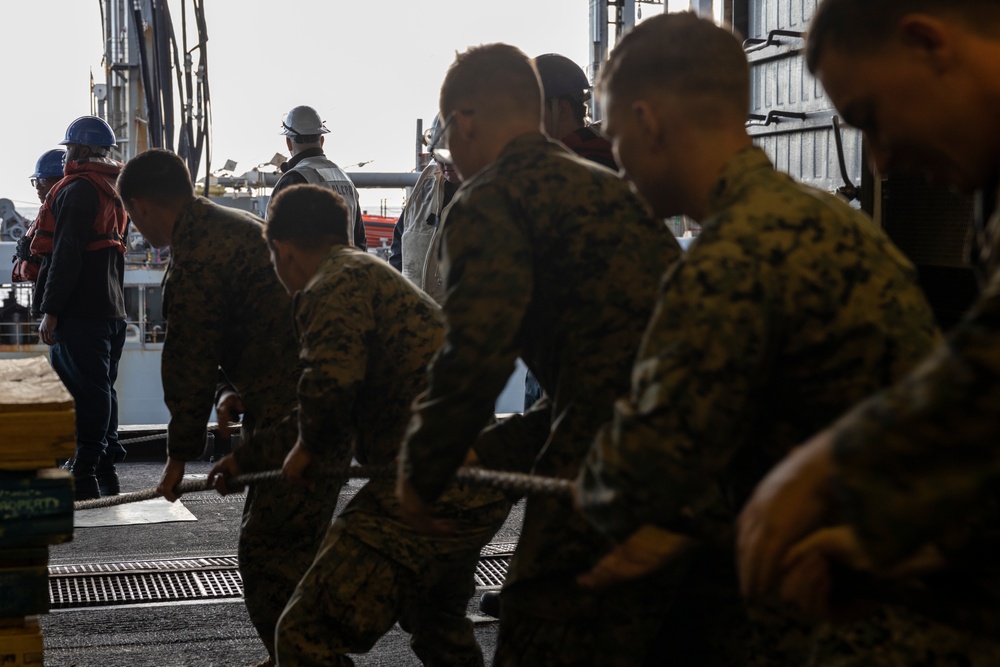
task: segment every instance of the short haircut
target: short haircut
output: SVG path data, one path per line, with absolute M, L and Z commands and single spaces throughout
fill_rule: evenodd
M 348 227 L 348 208 L 342 196 L 327 188 L 309 184 L 298 184 L 283 189 L 269 203 L 264 235 L 269 244 L 273 240 L 288 241 L 302 247 L 307 247 L 327 241 L 349 244 Z
M 855 52 L 870 53 L 890 42 L 901 19 L 906 15 L 921 13 L 956 20 L 975 32 L 996 38 L 996 29 L 1000 22 L 1000 4 L 995 0 L 824 0 L 819 5 L 810 25 L 806 48 L 806 58 L 809 69 L 815 74 L 824 51 L 829 48 L 846 49 Z
M 600 73 L 597 91 L 613 95 L 617 99 L 630 101 L 647 92 L 658 90 L 690 98 L 709 97 L 716 103 L 722 101 L 725 109 L 743 114 L 749 111 L 749 66 L 740 40 L 731 32 L 690 12 L 682 12 L 655 16 L 637 25 L 620 39 Z
M 440 111 L 445 114 L 458 110 L 460 105 L 473 105 L 481 114 L 514 114 L 541 121 L 542 111 L 542 91 L 538 74 L 530 58 L 518 48 L 507 44 L 497 43 L 474 47 L 458 55 L 448 71 L 441 88 L 439 102 Z
M 312 135 L 307 135 L 295 134 L 291 136 L 292 141 L 297 144 L 318 144 L 320 140 L 320 134 Z
M 138 198 L 146 198 L 158 201 L 185 200 L 194 197 L 194 189 L 190 174 L 182 159 L 172 152 L 161 149 L 152 149 L 134 156 L 125 166 L 118 178 L 118 187 L 121 198 L 126 202 Z

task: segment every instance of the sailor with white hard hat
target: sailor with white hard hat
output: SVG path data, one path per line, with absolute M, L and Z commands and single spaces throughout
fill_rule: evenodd
M 348 208 L 350 217 L 354 222 L 350 235 L 353 244 L 363 250 L 367 247 L 358 193 L 353 183 L 344 171 L 326 157 L 323 149 L 324 135 L 330 132 L 315 108 L 303 105 L 292 108 L 284 117 L 281 124 L 291 158 L 280 166 L 282 175 L 272 190 L 271 197 L 275 197 L 282 189 L 292 185 L 309 183 L 329 188 L 342 196 Z

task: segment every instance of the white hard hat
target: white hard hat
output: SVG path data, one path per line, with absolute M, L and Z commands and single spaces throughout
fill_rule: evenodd
M 282 125 L 283 129 L 282 134 L 288 136 L 308 136 L 329 133 L 329 129 L 325 125 L 316 110 L 308 106 L 297 106 L 290 110 L 283 118 Z

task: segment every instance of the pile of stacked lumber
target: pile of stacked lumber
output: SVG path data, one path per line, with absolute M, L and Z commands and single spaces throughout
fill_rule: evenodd
M 40 665 L 43 661 L 43 642 L 38 616 L 49 610 L 48 565 L 48 546 L 72 540 L 74 495 L 71 474 L 57 467 L 57 460 L 73 458 L 75 448 L 75 428 L 73 399 L 44 357 L 0 360 L 0 665 Z

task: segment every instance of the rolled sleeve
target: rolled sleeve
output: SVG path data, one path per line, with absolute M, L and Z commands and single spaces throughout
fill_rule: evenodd
M 304 370 L 298 384 L 300 442 L 309 450 L 336 464 L 350 463 L 352 421 L 358 390 L 364 383 L 368 357 L 366 333 L 374 328 L 374 316 L 370 300 L 361 297 L 367 292 L 357 289 L 349 289 L 349 281 L 341 281 L 320 300 L 307 292 L 299 294 L 296 300 L 296 315 L 300 344 L 300 358 Z
M 766 311 L 748 288 L 757 279 L 753 264 L 740 258 L 716 254 L 683 259 L 668 274 L 662 294 L 644 338 L 633 373 L 631 397 L 615 402 L 611 421 L 600 429 L 577 480 L 578 498 L 586 516 L 598 528 L 617 539 L 623 539 L 647 522 L 672 530 L 709 534 L 717 529 L 716 518 L 703 510 L 719 506 L 719 480 L 740 442 L 737 432 L 745 418 L 749 397 L 758 385 L 767 353 L 768 325 L 761 313 Z
M 926 361 L 901 382 L 857 407 L 834 425 L 835 489 L 841 510 L 856 529 L 870 555 L 882 565 L 897 562 L 926 542 L 942 543 L 956 522 L 990 504 L 985 500 L 1000 474 L 1000 421 L 997 417 L 1000 394 L 1000 277 L 998 273 L 968 315 Z
M 447 292 L 443 309 L 448 328 L 445 343 L 431 363 L 427 392 L 415 401 L 413 418 L 401 451 L 405 476 L 428 503 L 438 498 L 481 431 L 493 417 L 495 401 L 514 368 L 520 349 L 519 333 L 532 291 L 531 251 L 525 231 L 519 226 L 518 216 L 504 196 L 492 186 L 478 187 L 474 197 L 456 200 L 443 225 L 443 271 L 446 277 Z
M 207 425 L 219 381 L 219 362 L 223 353 L 226 309 L 222 293 L 210 286 L 226 284 L 222 279 L 212 280 L 201 272 L 175 268 L 170 269 L 164 292 L 165 312 L 168 319 L 168 334 L 164 342 L 161 369 L 165 402 L 170 413 L 168 428 L 168 456 L 186 461 L 198 459 L 204 451 Z

